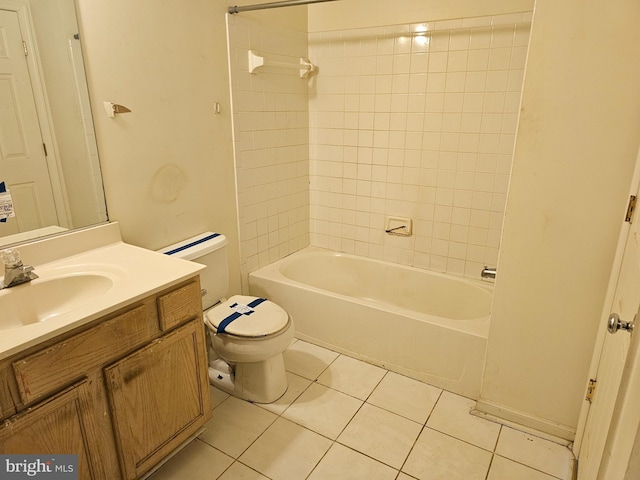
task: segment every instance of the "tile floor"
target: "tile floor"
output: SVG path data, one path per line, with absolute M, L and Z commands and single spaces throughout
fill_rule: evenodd
M 298 340 L 284 353 L 290 389 L 274 404 L 260 405 L 239 400 L 212 387 L 213 416 L 204 432 L 151 476 L 152 480 L 215 480 L 387 480 L 570 480 L 573 457 L 568 447 L 468 414 L 475 402 L 463 397 L 317 346 Z

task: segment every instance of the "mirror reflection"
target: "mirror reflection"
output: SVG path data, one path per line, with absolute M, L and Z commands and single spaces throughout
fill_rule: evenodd
M 74 0 L 0 0 L 0 29 L 6 33 L 0 37 L 0 170 L 0 245 L 11 243 L 106 221 L 107 215 L 92 117 Z

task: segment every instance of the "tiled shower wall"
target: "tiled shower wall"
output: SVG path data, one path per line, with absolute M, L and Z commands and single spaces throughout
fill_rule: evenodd
M 455 274 L 477 277 L 482 266 L 496 264 L 510 170 L 531 17 L 530 13 L 316 33 L 276 26 L 239 16 L 228 16 L 228 27 L 243 287 L 247 292 L 247 274 L 310 244 Z M 299 57 L 309 57 L 319 70 L 309 81 L 300 78 L 298 70 L 267 66 L 250 75 L 247 59 L 249 49 L 269 60 L 296 64 Z M 386 217 L 410 217 L 414 223 L 414 235 L 406 238 L 384 234 Z
M 240 233 L 241 263 L 243 290 L 248 291 L 247 274 L 304 247 L 309 244 L 309 131 L 307 81 L 300 78 L 298 69 L 267 66 L 270 61 L 298 63 L 300 57 L 307 57 L 307 39 L 306 24 L 299 30 L 283 28 L 240 16 L 228 16 L 228 39 L 232 93 L 233 123 Z M 266 66 L 251 74 L 248 70 L 248 53 L 249 49 L 264 57 Z
M 310 155 L 310 243 L 340 251 L 477 278 L 483 265 L 496 265 L 508 186 L 531 19 L 530 13 L 309 34 L 309 57 L 320 69 L 309 85 Z M 392 236 L 384 232 L 386 216 L 412 218 L 414 233 L 411 237 Z

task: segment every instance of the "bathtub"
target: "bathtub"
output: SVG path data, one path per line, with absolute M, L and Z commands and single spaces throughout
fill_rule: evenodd
M 296 338 L 316 344 L 474 399 L 479 396 L 489 327 L 492 292 L 491 284 L 331 251 L 315 247 L 307 248 L 249 274 L 250 294 L 268 298 L 282 306 L 291 316 L 295 324 Z

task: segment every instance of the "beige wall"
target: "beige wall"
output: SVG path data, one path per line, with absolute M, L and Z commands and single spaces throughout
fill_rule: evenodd
M 499 264 L 484 381 L 479 408 L 569 437 L 576 426 L 597 327 L 601 328 L 600 315 L 640 137 L 640 90 L 636 81 L 640 78 L 640 33 L 634 24 L 640 16 L 639 3 L 622 1 L 603 3 L 572 1 L 537 0 L 534 17 Z
M 503 14 L 508 13 L 529 11 L 533 8 L 534 0 L 496 0 L 488 1 L 466 0 L 453 0 L 449 1 L 435 0 L 404 0 L 400 1 L 378 0 L 341 0 L 341 1 L 318 4 L 309 6 L 309 32 L 312 32 L 402 24 L 428 20 L 430 21 Z
M 298 29 L 302 27 L 306 30 L 307 26 L 307 6 L 297 6 L 293 7 L 268 9 L 249 11 L 234 15 L 234 18 L 241 18 L 249 21 L 253 20 L 272 25 L 281 25 L 287 28 Z M 225 12 L 229 6 L 233 6 L 254 5 L 262 3 L 272 3 L 259 0 L 232 0 L 225 2 Z
M 486 408 L 522 419 L 541 419 L 544 425 L 562 424 L 569 433 L 575 426 L 596 329 L 639 137 L 640 91 L 637 86 L 640 37 L 633 20 L 638 18 L 640 7 L 633 1 L 586 5 L 578 0 L 538 0 L 511 186 L 507 209 L 486 372 L 481 401 Z M 228 3 L 204 0 L 155 2 L 150 0 L 79 0 L 83 35 L 110 217 L 120 222 L 124 238 L 131 243 L 154 249 L 209 228 L 225 233 L 230 238 L 232 289 L 240 290 L 240 275 L 224 14 Z M 395 2 L 363 0 L 347 0 L 310 8 L 309 28 L 311 32 L 413 22 L 416 18 L 443 19 L 531 10 L 533 1 L 495 1 L 488 12 L 485 2 L 465 1 L 405 0 L 399 12 Z M 103 114 L 102 101 L 114 101 L 131 108 L 133 112 L 110 120 Z M 221 103 L 222 115 L 212 115 L 216 99 Z
M 240 290 L 240 278 L 234 168 L 233 164 L 225 21 L 226 3 L 206 0 L 178 1 L 79 0 L 83 42 L 87 55 L 87 68 L 110 220 L 119 221 L 125 241 L 151 249 L 157 249 L 206 230 L 223 232 L 230 239 L 229 250 L 232 293 Z M 133 112 L 107 119 L 102 101 L 120 103 Z M 221 115 L 214 115 L 215 101 L 220 101 Z

